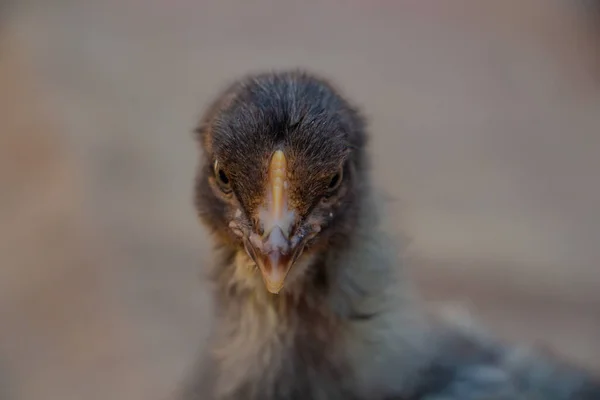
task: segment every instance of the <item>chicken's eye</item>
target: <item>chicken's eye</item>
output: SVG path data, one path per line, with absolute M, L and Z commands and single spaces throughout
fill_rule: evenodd
M 214 165 L 214 169 L 215 179 L 220 189 L 225 193 L 230 193 L 231 191 L 231 182 L 228 176 L 224 170 L 220 167 L 218 161 L 215 161 Z
M 331 194 L 336 191 L 339 187 L 341 183 L 343 176 L 343 168 L 340 168 L 340 169 L 336 174 L 332 176 L 329 182 L 327 189 L 328 193 Z

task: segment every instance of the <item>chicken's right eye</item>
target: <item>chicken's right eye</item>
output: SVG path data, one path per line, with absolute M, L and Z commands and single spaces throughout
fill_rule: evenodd
M 214 165 L 214 169 L 215 179 L 220 189 L 225 193 L 231 193 L 231 181 L 228 176 L 226 172 L 220 167 L 218 161 L 215 161 Z

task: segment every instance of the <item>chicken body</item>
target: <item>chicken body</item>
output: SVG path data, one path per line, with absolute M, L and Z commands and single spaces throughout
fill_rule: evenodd
M 309 74 L 295 71 L 248 76 L 227 88 L 209 108 L 197 130 L 203 156 L 196 183 L 196 203 L 201 220 L 213 232 L 216 244 L 215 261 L 211 273 L 215 290 L 216 322 L 202 380 L 195 376 L 185 399 L 305 400 L 310 399 L 419 400 L 600 399 L 600 390 L 586 374 L 493 342 L 474 333 L 460 331 L 431 318 L 423 312 L 404 273 L 397 247 L 380 227 L 381 205 L 370 185 L 365 124 L 358 112 L 328 82 Z

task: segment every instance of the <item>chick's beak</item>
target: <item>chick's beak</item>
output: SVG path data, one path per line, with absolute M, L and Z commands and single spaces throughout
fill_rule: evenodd
M 246 243 L 246 250 L 259 267 L 268 291 L 275 294 L 279 293 L 284 285 L 285 279 L 295 261 L 302 252 L 302 245 L 298 240 L 290 239 L 291 232 L 296 218 L 294 211 L 289 208 L 287 159 L 281 150 L 276 150 L 270 161 L 266 194 L 265 200 L 258 216 L 259 223 L 262 227 L 263 235 L 253 234 Z

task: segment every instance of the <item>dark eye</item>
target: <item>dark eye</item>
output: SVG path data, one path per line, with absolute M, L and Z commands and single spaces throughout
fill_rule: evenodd
M 220 167 L 218 161 L 215 161 L 214 165 L 214 169 L 215 179 L 221 190 L 225 193 L 229 193 L 231 190 L 231 182 L 228 176 L 224 170 Z
M 217 173 L 220 183 L 224 185 L 229 185 L 229 179 L 225 173 L 222 169 L 219 169 Z
M 331 193 L 338 189 L 341 183 L 343 176 L 343 169 L 340 169 L 336 174 L 332 176 L 329 182 L 328 187 L 327 189 L 329 193 Z

